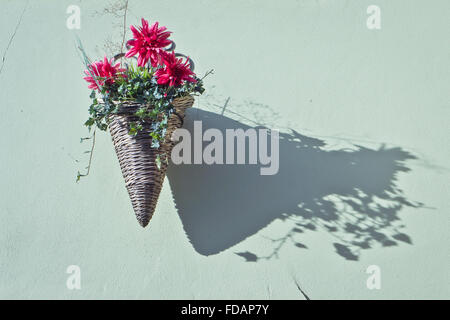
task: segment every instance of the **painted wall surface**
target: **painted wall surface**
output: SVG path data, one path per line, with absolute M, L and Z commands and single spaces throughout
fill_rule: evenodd
M 450 298 L 449 211 L 450 152 L 449 129 L 449 24 L 450 2 L 446 0 L 424 1 L 351 0 L 217 1 L 131 1 L 127 24 L 138 24 L 141 17 L 159 21 L 173 32 L 178 51 L 192 56 L 199 76 L 213 67 L 216 73 L 206 79 L 207 91 L 189 112 L 184 126 L 191 129 L 194 120 L 202 120 L 204 128 L 249 128 L 261 126 L 280 129 L 280 170 L 276 176 L 259 176 L 259 165 L 229 166 L 186 165 L 170 166 L 154 217 L 146 229 L 140 227 L 135 218 L 108 132 L 98 134 L 90 176 L 75 183 L 76 173 L 87 165 L 89 144 L 79 140 L 89 134 L 83 124 L 88 115 L 89 92 L 82 78 L 83 66 L 75 47 L 78 34 L 91 58 L 102 58 L 106 38 L 118 39 L 121 20 L 103 12 L 107 1 L 0 1 L 0 51 L 2 55 L 0 79 L 0 128 L 1 172 L 0 195 L 0 298 L 108 299 L 112 298 L 163 299 L 304 299 L 296 284 L 312 299 L 407 299 Z M 74 4 L 81 8 L 81 29 L 72 31 L 66 27 L 67 7 Z M 81 267 L 81 290 L 69 290 L 66 285 L 68 265 Z M 381 289 L 368 290 L 366 269 L 373 265 L 380 267 Z M 369 30 L 367 6 L 375 4 L 381 9 L 381 29 Z

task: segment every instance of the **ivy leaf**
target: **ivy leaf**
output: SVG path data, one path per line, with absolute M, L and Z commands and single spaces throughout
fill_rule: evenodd
M 84 124 L 84 125 L 89 127 L 93 125 L 95 123 L 95 119 L 93 118 L 89 118 Z
M 137 127 L 134 127 L 130 128 L 130 129 L 128 133 L 130 134 L 128 135 L 131 135 L 136 136 L 138 132 L 136 128 Z
M 142 86 L 142 82 L 136 82 L 133 87 L 133 88 L 135 91 L 139 91 L 139 90 Z
M 159 140 L 153 139 L 152 140 L 151 147 L 155 149 L 158 149 L 160 147 L 160 143 Z
M 155 162 L 159 171 L 161 168 L 161 162 L 160 155 L 158 154 L 155 160 Z
M 139 108 L 136 112 L 135 115 L 141 118 L 145 117 L 146 113 L 146 111 L 145 107 L 143 107 Z
M 160 93 L 159 94 L 158 87 L 156 87 L 153 93 L 154 98 L 156 99 L 160 99 L 164 96 Z
M 118 89 L 118 93 L 123 96 L 126 96 L 126 86 L 125 84 L 121 84 Z
M 202 87 L 204 86 L 198 86 L 195 88 L 195 92 L 196 91 L 201 94 L 204 94 L 202 93 L 206 90 Z

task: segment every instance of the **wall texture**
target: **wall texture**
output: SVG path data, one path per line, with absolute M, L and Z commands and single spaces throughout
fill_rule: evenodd
M 77 34 L 92 58 L 103 56 L 105 39 L 119 37 L 121 19 L 104 12 L 107 1 L 0 1 L 0 51 L 2 55 L 0 79 L 0 144 L 2 169 L 0 191 L 0 298 L 55 298 L 59 299 L 130 298 L 146 299 L 187 298 L 305 299 L 296 284 L 312 299 L 450 298 L 449 221 L 449 45 L 448 38 L 450 1 L 323 0 L 247 1 L 130 1 L 128 24 L 138 24 L 140 17 L 159 21 L 173 31 L 178 51 L 192 56 L 199 75 L 214 67 L 215 74 L 206 79 L 207 91 L 189 112 L 185 126 L 190 129 L 194 120 L 202 120 L 205 127 L 224 129 L 264 126 L 281 130 L 279 175 L 260 177 L 258 166 L 170 166 L 154 217 L 145 230 L 136 222 L 108 133 L 98 134 L 91 174 L 76 184 L 76 173 L 87 165 L 89 144 L 79 140 L 89 134 L 83 124 L 87 117 L 89 91 L 82 79 L 83 66 L 75 48 Z M 366 8 L 373 3 L 381 8 L 381 30 L 368 30 Z M 81 29 L 73 30 L 66 28 L 67 6 L 74 4 L 81 8 Z M 69 290 L 66 285 L 68 265 L 78 265 L 81 270 L 81 290 Z M 367 289 L 367 267 L 377 265 L 381 272 L 381 290 Z

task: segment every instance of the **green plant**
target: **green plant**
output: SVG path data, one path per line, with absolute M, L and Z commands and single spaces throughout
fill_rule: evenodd
M 89 83 L 89 88 L 93 89 L 90 95 L 92 102 L 89 108 L 89 117 L 85 123 L 90 132 L 93 127 L 91 154 L 86 174 L 77 174 L 77 182 L 81 177 L 89 174 L 90 167 L 95 141 L 95 132 L 97 128 L 103 131 L 107 130 L 113 115 L 117 112 L 121 104 L 132 101 L 141 105 L 135 113 L 137 120 L 130 123 L 129 134 L 135 136 L 145 128 L 151 138 L 151 148 L 159 149 L 167 131 L 169 118 L 175 111 L 172 103 L 175 98 L 191 95 L 198 95 L 204 93 L 203 79 L 214 71 L 208 71 L 203 78 L 198 78 L 192 70 L 189 58 L 183 59 L 181 55 L 166 51 L 165 47 L 173 42 L 167 39 L 170 34 L 165 27 L 160 27 L 156 21 L 151 27 L 146 20 L 142 18 L 142 26 L 137 28 L 130 26 L 135 38 L 128 41 L 127 45 L 132 48 L 125 54 L 119 54 L 120 62 L 105 57 L 102 61 L 91 62 L 80 41 L 78 47 L 82 55 L 82 59 L 86 67 L 84 79 Z M 130 58 L 138 54 L 137 63 L 130 59 L 124 61 L 123 57 Z M 169 161 L 166 154 L 163 159 L 157 158 L 159 168 L 161 161 Z

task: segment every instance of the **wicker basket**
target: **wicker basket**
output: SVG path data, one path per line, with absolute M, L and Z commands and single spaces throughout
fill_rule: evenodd
M 130 122 L 138 120 L 134 114 L 141 105 L 138 103 L 125 103 L 120 106 L 118 112 L 111 117 L 111 121 L 109 126 L 112 139 L 131 202 L 138 221 L 142 227 L 145 227 L 149 222 L 154 212 L 164 179 L 167 167 L 166 155 L 168 160 L 170 156 L 174 143 L 171 139 L 173 131 L 182 126 L 186 109 L 193 105 L 194 97 L 188 96 L 174 99 L 173 104 L 176 112 L 170 116 L 166 134 L 158 149 L 151 148 L 152 139 L 149 135 L 149 124 L 135 136 L 128 135 Z M 156 160 L 159 153 L 161 160 L 159 169 Z

